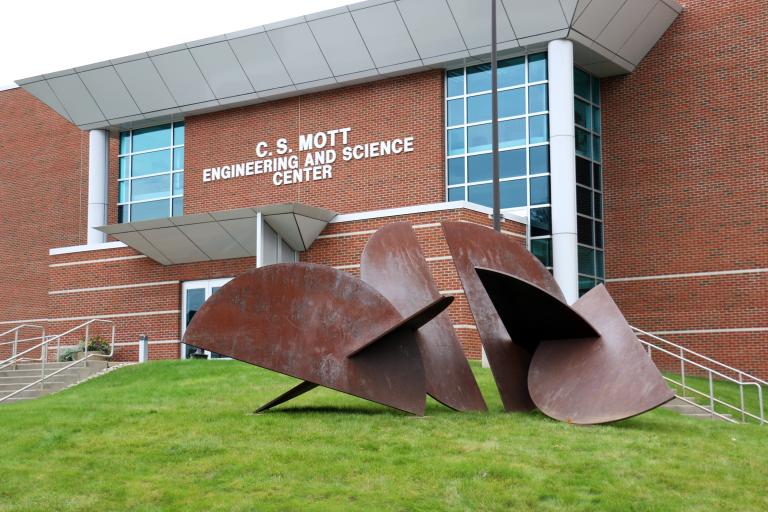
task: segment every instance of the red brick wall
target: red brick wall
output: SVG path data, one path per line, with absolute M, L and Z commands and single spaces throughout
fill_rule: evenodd
M 37 99 L 21 89 L 0 91 L 0 282 L 2 286 L 0 294 L 0 322 L 24 319 L 46 318 L 48 314 L 48 250 L 52 247 L 70 246 L 85 243 L 87 210 L 87 172 L 88 134 L 82 132 Z M 0 323 L 0 332 L 5 331 L 13 325 Z
M 709 0 L 686 0 L 685 10 L 633 74 L 602 81 L 604 150 L 606 272 L 609 279 L 768 268 L 768 86 L 768 10 L 763 0 L 720 2 Z M 767 376 L 768 318 L 768 273 L 755 273 L 609 282 L 609 288 L 630 322 L 645 330 L 666 332 L 665 337 L 733 365 Z M 682 334 L 677 331 L 748 329 L 744 332 L 712 332 Z

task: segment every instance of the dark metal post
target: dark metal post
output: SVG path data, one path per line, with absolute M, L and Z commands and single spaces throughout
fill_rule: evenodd
M 496 1 L 497 0 L 491 0 L 492 5 L 491 10 L 491 53 L 492 93 L 492 154 L 493 182 L 492 186 L 493 190 L 493 222 L 494 230 L 501 231 L 500 194 L 500 187 L 499 180 L 500 176 L 499 165 L 499 143 L 498 124 L 497 57 Z

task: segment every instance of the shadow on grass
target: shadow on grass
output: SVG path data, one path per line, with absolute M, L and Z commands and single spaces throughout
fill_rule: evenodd
M 257 413 L 251 413 L 252 416 L 281 415 L 310 414 L 353 414 L 370 416 L 377 415 L 404 416 L 409 416 L 409 414 L 392 409 L 381 409 L 357 407 L 327 406 L 296 406 L 292 407 L 277 408 Z

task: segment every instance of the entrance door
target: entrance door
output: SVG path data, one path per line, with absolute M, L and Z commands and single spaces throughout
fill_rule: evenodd
M 194 281 L 190 281 L 182 283 L 182 303 L 181 334 L 184 335 L 187 326 L 195 314 L 207 299 L 233 278 L 222 278 L 220 279 Z M 181 359 L 191 358 L 192 354 L 198 351 L 197 347 L 190 345 L 181 343 Z M 220 359 L 225 358 L 219 354 L 205 350 L 200 352 L 208 359 Z

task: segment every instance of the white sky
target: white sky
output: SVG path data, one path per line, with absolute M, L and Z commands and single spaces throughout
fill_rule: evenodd
M 6 1 L 0 8 L 0 90 L 13 86 L 14 80 L 79 66 L 253 27 L 352 3 L 355 0 L 185 0 L 34 0 Z

